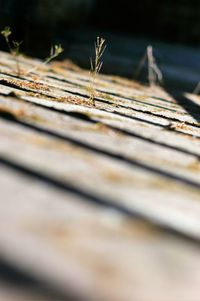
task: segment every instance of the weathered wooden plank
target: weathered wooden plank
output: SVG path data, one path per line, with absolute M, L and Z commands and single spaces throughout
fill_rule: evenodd
M 31 124 L 38 126 L 42 129 L 48 129 L 58 134 L 67 136 L 77 138 L 81 141 L 87 141 L 91 145 L 99 147 L 99 151 L 104 150 L 109 150 L 113 156 L 119 154 L 123 155 L 128 159 L 136 159 L 151 165 L 151 161 L 154 165 L 161 169 L 171 171 L 180 175 L 184 173 L 189 178 L 198 179 L 198 163 L 197 159 L 198 153 L 197 149 L 199 150 L 198 145 L 192 144 L 194 148 L 190 153 L 187 149 L 187 145 L 191 145 L 191 141 L 195 141 L 195 139 L 182 139 L 185 143 L 185 148 L 175 147 L 169 144 L 162 144 L 153 140 L 146 139 L 142 136 L 131 134 L 124 132 L 120 132 L 120 128 L 110 128 L 97 123 L 90 122 L 90 118 L 88 121 L 81 120 L 82 116 L 79 118 L 67 116 L 53 112 L 49 112 L 48 118 L 44 109 L 17 102 L 14 100 L 7 99 L 1 100 L 2 108 L 2 112 L 7 110 L 17 118 L 28 121 L 27 127 Z M 112 125 L 112 118 L 105 125 Z M 163 136 L 162 130 L 156 134 L 160 136 Z M 148 131 L 150 130 L 147 127 L 142 129 Z M 177 136 L 174 137 L 174 141 L 177 137 Z
M 138 113 L 150 113 L 155 117 L 159 117 L 168 119 L 174 121 L 186 122 L 192 125 L 198 125 L 199 127 L 199 122 L 195 120 L 194 116 L 190 116 L 179 106 L 177 109 L 172 103 L 171 108 L 159 105 L 156 106 L 156 101 L 144 96 L 143 102 L 140 97 L 137 101 L 137 95 L 132 94 L 122 98 L 120 93 L 117 97 L 112 95 L 112 91 L 108 90 L 107 92 L 110 96 L 106 99 L 105 88 L 97 98 L 96 103 L 99 109 L 111 109 L 122 114 L 126 114 L 127 116 L 131 116 L 134 112 Z M 14 79 L 8 75 L 4 75 L 0 75 L 0 84 L 2 81 L 4 85 L 12 85 L 12 88 L 17 88 L 24 89 L 25 91 L 29 90 L 30 92 L 41 93 L 44 95 L 53 97 L 64 101 L 67 96 L 76 94 L 81 95 L 80 100 L 87 102 L 84 97 L 88 97 L 87 85 L 83 88 L 72 87 L 68 85 L 64 85 L 62 84 L 59 86 L 54 84 L 54 86 L 50 85 L 48 81 L 46 82 L 41 80 L 36 82 L 18 79 Z M 101 103 L 101 99 L 105 100 Z M 116 90 L 115 93 L 116 96 Z
M 199 237 L 199 222 L 198 213 L 199 189 L 198 174 L 194 168 L 188 175 L 184 167 L 180 168 L 182 161 L 190 160 L 187 163 L 191 165 L 194 159 L 187 155 L 181 155 L 180 161 L 176 168 L 175 178 L 162 173 L 162 168 L 157 171 L 148 168 L 152 157 L 150 157 L 146 167 L 139 163 L 137 156 L 138 152 L 144 161 L 141 145 L 133 141 L 134 146 L 130 147 L 131 153 L 130 160 L 126 159 L 127 154 L 121 146 L 128 144 L 123 142 L 123 136 L 111 136 L 104 132 L 92 131 L 86 127 L 86 132 L 82 126 L 81 131 L 77 131 L 78 121 L 73 121 L 72 129 L 70 133 L 70 117 L 67 117 L 67 127 L 62 127 L 62 122 L 59 122 L 60 137 L 57 131 L 56 136 L 50 137 L 45 130 L 55 130 L 54 120 L 51 116 L 49 128 L 47 127 L 48 121 L 42 119 L 38 112 L 39 122 L 42 120 L 39 132 L 34 128 L 29 128 L 29 123 L 18 125 L 9 121 L 1 121 L 1 134 L 0 149 L 3 156 L 39 172 L 44 173 L 61 180 L 69 182 L 73 186 L 88 190 L 95 195 L 126 207 L 147 217 L 161 223 L 187 234 Z M 176 152 L 173 155 L 169 153 L 167 162 L 162 158 L 163 170 L 167 172 L 167 168 L 170 158 L 176 156 Z M 125 156 L 125 160 L 121 160 L 115 155 L 121 152 L 121 156 Z M 191 211 L 191 215 L 184 216 L 186 208 Z M 154 152 L 154 158 L 155 164 L 158 157 L 159 153 Z M 171 175 L 173 175 L 172 165 L 174 164 L 172 160 Z M 181 172 L 185 174 L 181 178 Z M 84 144 L 80 145 L 81 140 Z M 23 146 L 26 142 L 26 148 Z M 131 157 L 133 160 L 131 165 Z M 178 171 L 180 171 L 180 179 Z M 170 187 L 170 190 L 165 188 Z
M 53 189 L 50 185 L 44 185 L 40 181 L 34 180 L 17 172 L 1 167 L 0 180 L 1 188 L 4 198 L 0 202 L 0 250 L 1 258 L 35 278 L 43 285 L 49 285 L 53 290 L 58 291 L 64 295 L 66 301 L 68 295 L 81 298 L 77 300 L 113 300 L 120 301 L 137 299 L 142 300 L 185 300 L 199 298 L 199 292 L 200 271 L 199 264 L 199 245 L 190 244 L 185 240 L 164 232 L 138 220 L 125 218 L 114 211 L 106 210 L 84 202 L 79 197 Z
M 38 98 L 38 95 L 34 96 L 27 96 L 22 91 L 17 91 L 17 95 L 21 98 L 26 100 L 30 102 L 36 103 L 47 107 L 51 107 L 61 111 L 74 112 L 78 112 L 82 113 L 95 120 L 98 120 L 112 126 L 116 126 L 120 129 L 128 130 L 131 133 L 144 137 L 152 139 L 161 143 L 168 144 L 177 147 L 183 147 L 191 152 L 199 154 L 199 146 L 200 144 L 198 139 L 196 139 L 199 135 L 199 127 L 192 127 L 187 124 L 175 122 L 171 122 L 164 120 L 164 123 L 160 122 L 159 118 L 154 117 L 149 119 L 149 116 L 143 115 L 137 112 L 135 116 L 131 115 L 130 118 L 122 114 L 114 112 L 114 116 L 110 112 L 106 114 L 105 110 L 103 110 L 103 114 L 100 109 L 88 109 L 87 107 L 74 105 L 52 101 L 48 98 L 49 99 Z M 13 89 L 8 88 L 4 86 L 1 90 L 3 94 L 9 94 Z M 70 102 L 75 100 L 69 98 Z M 185 134 L 185 136 L 181 136 L 180 133 Z M 180 135 L 176 135 L 177 132 Z
M 99 76 L 96 86 L 97 90 L 95 106 L 89 101 L 88 88 L 90 78 L 87 71 L 82 70 L 69 63 L 55 63 L 50 66 L 41 66 L 39 61 L 20 57 L 21 77 L 16 76 L 15 63 L 10 55 L 1 53 L 3 60 L 0 65 L 0 199 L 0 261 L 23 273 L 40 284 L 41 291 L 35 287 L 20 289 L 16 289 L 16 299 L 43 296 L 48 299 L 81 300 L 121 301 L 142 300 L 189 300 L 199 298 L 199 289 L 200 277 L 199 273 L 200 205 L 200 167 L 199 163 L 200 151 L 199 114 L 193 109 L 198 107 L 198 96 L 184 95 L 193 102 L 186 105 L 179 103 L 165 91 L 157 87 L 152 89 L 121 78 L 109 76 Z M 0 283 L 0 299 L 5 296 L 14 301 L 12 284 L 4 279 Z M 31 74 L 26 71 L 38 66 L 38 70 Z

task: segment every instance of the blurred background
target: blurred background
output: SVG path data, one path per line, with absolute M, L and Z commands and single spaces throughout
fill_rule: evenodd
M 48 55 L 51 44 L 61 43 L 65 49 L 64 57 L 68 57 L 83 67 L 89 68 L 89 58 L 93 52 L 95 38 L 99 35 L 106 39 L 108 46 L 104 59 L 104 65 L 103 72 L 133 77 L 140 60 L 149 44 L 153 45 L 154 54 L 164 74 L 167 83 L 175 87 L 187 90 L 193 90 L 200 77 L 200 53 L 199 49 L 200 43 L 200 1 L 194 0 L 143 0 L 139 1 L 91 0 L 0 0 L 0 22 L 1 28 L 8 25 L 12 28 L 14 40 L 23 40 L 23 51 L 27 54 L 43 58 Z M 6 50 L 6 46 L 2 38 L 0 45 L 1 49 Z M 141 73 L 141 79 L 145 80 L 145 75 Z

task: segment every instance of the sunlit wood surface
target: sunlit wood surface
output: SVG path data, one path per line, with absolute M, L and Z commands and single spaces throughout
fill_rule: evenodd
M 143 86 L 135 82 L 117 77 L 100 75 L 96 83 L 95 107 L 89 99 L 90 93 L 89 72 L 81 69 L 68 61 L 53 63 L 49 66 L 42 66 L 38 60 L 20 58 L 20 77 L 16 73 L 16 63 L 10 55 L 0 52 L 0 300 L 18 301 L 31 300 L 149 301 L 200 300 L 200 162 L 200 97 L 189 94 L 183 94 L 181 99 L 173 96 L 161 88 Z M 33 68 L 39 66 L 35 71 L 29 73 Z

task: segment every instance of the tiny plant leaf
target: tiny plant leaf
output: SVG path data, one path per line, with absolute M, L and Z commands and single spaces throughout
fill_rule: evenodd
M 64 50 L 64 49 L 60 44 L 58 45 L 53 45 L 50 50 L 50 54 L 44 61 L 41 65 L 46 65 L 51 61 L 60 55 Z M 39 64 L 38 66 L 31 69 L 26 73 L 28 74 L 37 70 L 40 66 Z
M 8 47 L 10 53 L 13 57 L 16 63 L 17 71 L 17 75 L 20 76 L 20 69 L 19 58 L 18 58 L 20 54 L 20 47 L 22 43 L 23 42 L 14 41 L 10 42 L 10 37 L 12 33 L 11 28 L 7 26 L 1 31 L 1 35 L 4 37 Z
M 12 41 L 13 47 L 13 53 L 14 51 L 15 55 L 19 55 L 19 53 L 20 47 L 23 42 L 24 41 L 19 42 L 15 41 Z
M 1 35 L 7 40 L 12 33 L 10 29 L 10 27 L 6 27 L 1 31 Z
M 45 64 L 49 63 L 49 62 L 61 54 L 64 50 L 60 44 L 58 45 L 53 45 L 51 48 L 50 52 L 50 56 L 46 58 L 45 62 L 43 63 Z

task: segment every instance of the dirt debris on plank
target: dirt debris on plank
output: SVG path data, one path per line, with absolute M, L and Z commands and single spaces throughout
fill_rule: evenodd
M 78 300 L 130 301 L 135 299 L 144 300 L 182 300 L 199 298 L 200 270 L 199 266 L 200 212 L 200 128 L 198 112 L 194 112 L 194 104 L 198 107 L 199 97 L 187 94 L 187 99 L 191 99 L 191 107 L 182 106 L 162 88 L 156 87 L 152 89 L 132 81 L 113 76 L 100 75 L 98 79 L 95 106 L 89 101 L 89 73 L 68 62 L 53 63 L 49 66 L 40 68 L 40 61 L 27 58 L 20 58 L 20 66 L 23 71 L 20 77 L 15 76 L 13 58 L 8 54 L 1 52 L 0 77 L 0 186 L 1 190 L 0 209 L 0 263 L 4 268 L 0 275 L 1 300 L 6 295 L 13 301 L 30 295 L 30 299 L 45 295 L 45 299 Z M 8 271 L 20 277 L 23 272 L 22 291 L 14 287 L 10 278 L 5 280 Z M 33 74 L 27 74 L 27 71 L 38 66 L 38 70 Z M 27 278 L 31 284 L 27 290 Z M 12 288 L 9 296 L 8 287 Z

